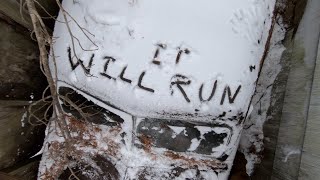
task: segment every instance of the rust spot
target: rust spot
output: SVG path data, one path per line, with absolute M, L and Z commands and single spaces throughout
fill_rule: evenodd
M 117 157 L 118 153 L 120 149 L 120 148 L 119 144 L 111 140 L 108 141 L 108 145 L 107 154 L 110 156 Z
M 194 158 L 187 157 L 171 151 L 167 151 L 163 154 L 166 156 L 172 159 L 173 160 L 179 160 L 185 165 L 191 167 L 195 166 L 210 167 L 213 169 L 226 169 L 227 167 L 228 166 L 224 163 L 220 162 L 221 161 L 214 159 L 216 160 L 197 160 Z
M 82 158 L 85 156 L 92 156 L 87 154 L 82 148 L 86 148 L 88 147 L 99 150 L 98 144 L 98 140 L 95 135 L 98 133 L 102 133 L 102 141 L 103 141 L 108 145 L 106 149 L 102 149 L 107 156 L 110 157 L 119 158 L 120 144 L 114 141 L 114 137 L 120 135 L 121 127 L 117 126 L 113 127 L 109 127 L 107 133 L 106 131 L 102 132 L 102 129 L 98 126 L 83 120 L 80 120 L 72 116 L 65 115 L 64 117 L 66 120 L 72 137 L 65 142 L 61 142 L 55 141 L 49 142 L 48 147 L 48 157 L 54 157 L 54 164 L 50 168 L 46 169 L 44 173 L 40 175 L 41 179 L 56 179 L 64 170 L 67 164 L 70 164 L 70 161 L 77 163 L 82 162 Z
M 139 138 L 142 144 L 143 144 L 143 148 L 145 152 L 150 153 L 151 153 L 152 140 L 149 136 L 145 135 L 140 135 Z

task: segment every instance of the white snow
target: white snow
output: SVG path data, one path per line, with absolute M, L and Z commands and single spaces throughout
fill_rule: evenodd
M 25 127 L 25 126 L 27 119 L 28 114 L 27 111 L 26 111 L 21 118 L 21 127 Z
M 267 57 L 264 63 L 255 93 L 253 97 L 252 104 L 253 107 L 250 108 L 250 115 L 247 119 L 244 125 L 244 129 L 242 132 L 239 149 L 245 155 L 247 162 L 247 174 L 251 175 L 253 172 L 255 164 L 259 164 L 261 161 L 261 156 L 259 156 L 259 153 L 263 152 L 264 148 L 263 139 L 265 138 L 263 132 L 263 125 L 270 117 L 267 116 L 267 112 L 269 108 L 272 104 L 272 92 L 273 84 L 275 80 L 282 68 L 280 63 L 282 55 L 285 49 L 284 44 L 283 46 L 282 41 L 285 37 L 285 28 L 281 18 L 279 17 L 275 26 L 271 40 L 270 49 Z M 256 152 L 252 152 L 252 148 L 254 148 Z
M 188 151 L 192 151 L 196 150 L 199 145 L 200 145 L 201 141 L 201 139 L 200 139 L 195 138 L 191 140 L 191 144 L 188 150 Z
M 286 154 L 286 155 L 283 160 L 283 162 L 287 162 L 290 157 L 290 156 L 297 155 L 301 154 L 301 149 L 299 149 L 291 147 L 286 147 L 282 148 L 282 149 L 284 153 L 282 154 Z
M 57 39 L 54 45 L 58 67 L 58 78 L 95 96 L 100 98 L 133 115 L 146 117 L 164 117 L 158 112 L 174 112 L 180 114 L 194 112 L 196 108 L 200 110 L 197 117 L 206 116 L 216 117 L 225 111 L 233 110 L 227 113 L 228 118 L 240 111 L 246 111 L 255 87 L 259 66 L 264 50 L 270 26 L 275 0 L 232 0 L 219 2 L 204 0 L 198 2 L 181 0 L 164 0 L 160 1 L 152 0 L 129 1 L 101 0 L 79 0 L 74 5 L 72 0 L 63 2 L 64 7 L 84 30 L 83 32 L 69 17 L 72 34 L 79 40 L 81 45 L 74 39 L 76 56 L 82 60 L 87 68 L 90 59 L 94 53 L 90 75 L 86 75 L 80 65 L 72 72 L 68 58 L 67 48 L 72 46 L 71 39 L 65 24 L 57 22 L 54 34 Z M 191 81 L 189 85 L 181 85 L 190 101 L 189 103 L 176 85 L 171 86 L 174 76 L 179 74 L 185 76 Z M 226 86 L 230 87 L 232 97 L 240 86 L 240 90 L 233 103 L 229 101 L 226 95 L 222 106 L 221 101 Z M 202 95 L 204 100 L 210 97 L 213 85 L 217 79 L 216 91 L 208 103 L 200 101 L 199 96 L 200 87 L 203 83 Z M 110 60 L 106 73 L 115 79 L 110 79 L 101 75 L 108 60 L 105 56 L 113 57 L 115 61 Z M 121 80 L 120 75 L 124 67 L 128 67 L 122 77 L 129 79 L 131 83 Z M 138 86 L 140 77 L 142 86 L 150 88 L 155 92 L 148 91 Z M 73 63 L 78 62 L 72 50 L 71 54 Z M 153 60 L 159 61 L 161 65 L 153 64 Z M 57 20 L 64 22 L 61 14 Z M 180 56 L 179 64 L 175 62 L 178 56 Z M 255 66 L 255 70 L 250 71 L 250 66 Z M 158 49 L 158 56 L 154 59 L 157 49 Z M 84 33 L 91 39 L 89 40 Z
M 177 135 L 181 133 L 181 132 L 185 130 L 185 127 L 169 126 L 168 127 L 174 131 L 175 135 Z

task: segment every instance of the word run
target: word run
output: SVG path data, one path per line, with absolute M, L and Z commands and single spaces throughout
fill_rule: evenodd
M 193 82 L 189 78 L 181 74 L 175 74 L 171 79 L 170 88 L 172 96 L 177 91 L 181 93 L 186 101 L 189 103 L 191 102 L 185 90 Z M 72 72 L 79 66 L 84 70 L 85 75 L 90 75 L 90 71 L 93 63 L 94 57 L 93 53 L 86 67 L 84 64 L 82 59 L 78 59 L 76 63 L 73 63 L 70 46 L 67 51 L 68 51 L 68 57 L 71 67 Z M 234 103 L 241 89 L 241 85 L 239 85 L 237 89 L 233 92 L 229 86 L 226 86 L 223 91 L 222 96 L 220 100 L 220 105 L 224 104 L 226 97 L 231 105 Z M 104 77 L 113 80 L 117 81 L 117 78 L 110 75 L 108 73 L 109 66 L 117 60 L 114 57 L 106 56 L 102 58 L 105 62 L 102 72 L 99 73 L 101 77 Z M 216 92 L 217 86 L 217 80 L 213 83 L 211 93 L 207 98 L 203 97 L 203 93 L 204 83 L 199 87 L 198 95 L 200 102 L 207 102 L 212 100 Z M 151 87 L 149 87 L 143 84 L 143 80 L 146 74 L 146 71 L 143 71 L 139 76 L 137 86 L 143 90 L 153 93 L 156 91 Z M 131 80 L 125 76 L 126 71 L 129 66 L 125 66 L 122 70 L 118 77 L 122 81 L 131 84 L 133 80 Z M 183 53 L 188 54 L 191 52 L 187 49 L 178 51 L 176 60 L 176 64 L 178 64 Z M 157 49 L 154 56 L 152 63 L 156 65 L 160 65 L 160 61 L 158 61 L 157 57 L 159 53 L 159 49 Z M 159 45 L 160 48 L 164 48 L 164 46 Z

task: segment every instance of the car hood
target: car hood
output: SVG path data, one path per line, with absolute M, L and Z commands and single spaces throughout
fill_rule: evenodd
M 141 117 L 192 119 L 231 119 L 237 119 L 244 116 L 248 109 L 264 54 L 272 22 L 275 0 L 264 1 L 238 0 L 219 1 L 205 0 L 200 1 L 170 0 L 155 1 L 145 0 L 134 1 L 100 0 L 80 0 L 76 1 L 64 1 L 63 6 L 67 12 L 68 26 L 60 12 L 54 31 L 55 42 L 53 48 L 56 64 L 58 79 L 107 103 L 133 115 Z M 51 70 L 55 73 L 55 66 L 51 57 Z

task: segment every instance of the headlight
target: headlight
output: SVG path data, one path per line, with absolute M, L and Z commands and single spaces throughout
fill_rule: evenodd
M 230 143 L 230 139 L 232 134 L 232 128 L 225 124 L 213 123 L 190 122 L 174 120 L 170 120 L 150 119 L 145 118 L 140 120 L 137 125 L 136 134 L 139 140 L 137 142 L 137 146 L 147 146 L 148 144 L 156 148 L 161 148 L 175 152 L 192 153 L 204 155 L 210 155 L 215 158 L 222 158 L 225 160 L 226 157 L 222 150 Z

